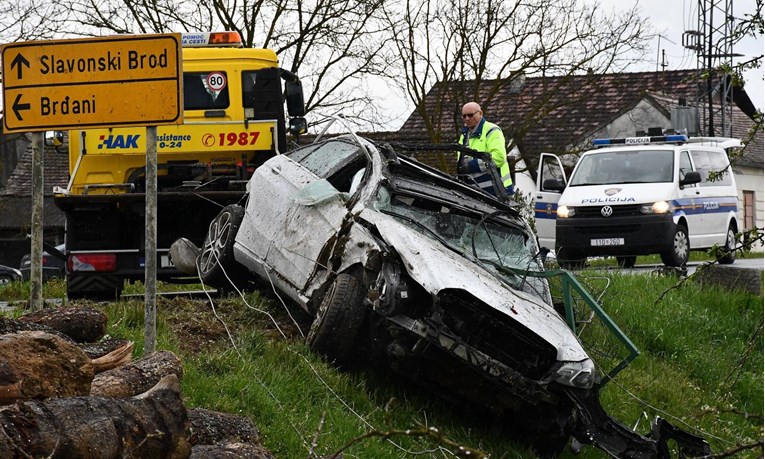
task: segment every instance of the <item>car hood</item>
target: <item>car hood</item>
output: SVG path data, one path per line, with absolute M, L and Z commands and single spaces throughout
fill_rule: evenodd
M 457 289 L 465 291 L 514 320 L 520 323 L 547 341 L 558 350 L 558 361 L 581 361 L 589 357 L 566 323 L 551 306 L 524 292 L 512 289 L 478 265 L 445 247 L 440 243 L 402 224 L 394 218 L 370 209 L 364 209 L 358 216 L 375 225 L 385 242 L 395 248 L 402 260 L 409 275 L 432 295 L 446 289 Z
M 673 190 L 677 187 L 672 183 L 642 183 L 638 184 L 598 185 L 580 185 L 567 187 L 559 200 L 559 205 L 576 206 L 596 206 L 651 203 L 664 200 L 673 195 Z

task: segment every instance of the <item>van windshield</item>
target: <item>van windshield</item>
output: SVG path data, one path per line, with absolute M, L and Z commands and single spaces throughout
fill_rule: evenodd
M 601 153 L 594 153 L 582 157 L 571 179 L 569 186 L 640 183 L 673 182 L 674 150 L 632 150 L 630 151 L 605 151 Z

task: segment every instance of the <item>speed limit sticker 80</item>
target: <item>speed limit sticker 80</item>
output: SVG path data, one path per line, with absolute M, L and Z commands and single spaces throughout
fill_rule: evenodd
M 207 77 L 207 85 L 210 90 L 215 91 L 220 91 L 226 87 L 226 77 L 224 73 L 220 72 L 210 72 Z

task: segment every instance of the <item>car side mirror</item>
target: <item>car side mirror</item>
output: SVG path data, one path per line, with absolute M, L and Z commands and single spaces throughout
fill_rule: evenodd
M 289 119 L 289 132 L 295 136 L 307 133 L 307 122 L 305 118 L 299 117 Z
M 680 186 L 696 184 L 702 181 L 700 173 L 697 171 L 690 171 L 685 173 L 684 177 L 679 182 Z
M 565 183 L 558 179 L 554 178 L 552 179 L 548 179 L 544 180 L 543 185 L 543 191 L 551 191 L 562 192 L 565 188 Z
M 44 145 L 47 146 L 58 147 L 63 145 L 64 137 L 64 131 L 46 131 L 44 135 Z

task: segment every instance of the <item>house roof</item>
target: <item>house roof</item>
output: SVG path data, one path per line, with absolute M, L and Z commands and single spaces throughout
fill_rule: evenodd
M 69 169 L 67 144 L 65 144 L 57 148 L 49 147 L 44 147 L 43 164 L 43 191 L 45 196 L 52 196 L 52 191 L 54 186 L 66 187 L 68 183 L 68 175 Z M 33 148 L 30 140 L 30 144 L 21 156 L 14 171 L 9 178 L 5 190 L 5 195 L 20 196 L 30 196 L 32 192 L 32 182 Z
M 479 86 L 479 95 L 486 118 L 502 127 L 507 139 L 512 137 L 524 155 L 535 155 L 542 152 L 561 154 L 575 152 L 589 142 L 591 136 L 617 118 L 635 108 L 641 100 L 650 99 L 649 94 L 674 101 L 677 106 L 681 98 L 690 103 L 696 99 L 703 83 L 696 70 L 677 70 L 675 71 L 626 73 L 598 75 L 591 74 L 557 77 L 526 77 L 520 86 L 517 81 L 505 82 L 494 80 L 482 81 Z M 454 100 L 450 92 L 438 86 L 431 89 L 424 101 L 426 109 L 431 114 L 438 103 L 446 107 L 439 121 L 449 132 L 443 137 L 456 139 L 461 123 L 459 118 L 463 100 Z M 739 107 L 734 106 L 734 133 L 747 132 L 754 123 Z M 425 122 L 415 110 L 403 124 L 401 131 L 426 133 Z M 762 131 L 751 151 L 756 151 L 747 160 L 762 165 Z M 753 105 L 744 91 L 735 91 L 736 102 L 749 111 Z M 489 99 L 489 92 L 500 83 L 497 93 Z M 667 115 L 671 106 L 660 104 Z M 470 81 L 464 87 L 474 87 Z M 445 94 L 439 101 L 438 94 Z
M 30 228 L 32 215 L 32 195 L 19 196 L 4 195 L 0 197 L 0 230 L 15 230 L 21 228 Z M 43 200 L 43 228 L 63 228 L 65 223 L 65 213 L 56 207 L 52 197 L 45 197 Z

